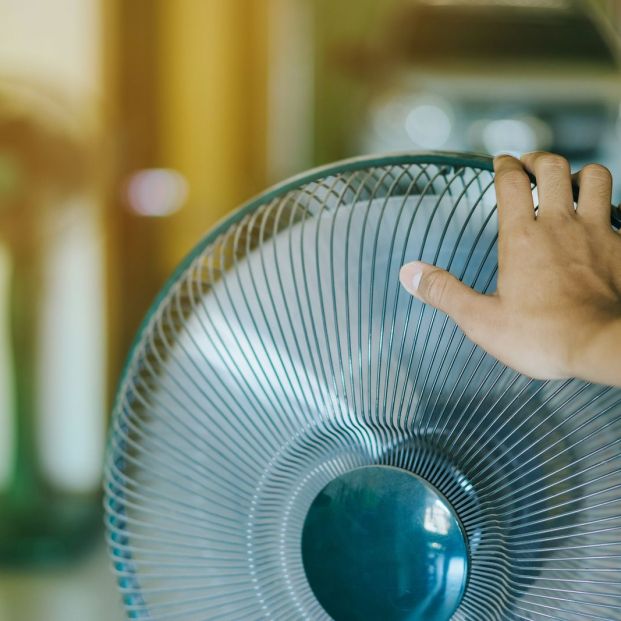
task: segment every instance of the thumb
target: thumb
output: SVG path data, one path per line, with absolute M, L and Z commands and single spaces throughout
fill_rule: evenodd
M 416 261 L 405 265 L 401 268 L 399 277 L 402 285 L 409 293 L 424 302 L 442 311 L 448 315 L 466 331 L 476 330 L 475 324 L 487 322 L 492 311 L 492 299 L 475 291 L 460 281 L 448 272 L 432 265 Z

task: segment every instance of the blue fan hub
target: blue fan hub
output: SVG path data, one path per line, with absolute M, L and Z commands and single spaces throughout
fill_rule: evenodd
M 339 476 L 322 489 L 312 503 L 305 520 L 302 536 L 302 553 L 305 572 L 312 590 L 325 611 L 336 621 L 356 620 L 413 621 L 447 621 L 458 607 L 464 594 L 468 577 L 469 562 L 467 538 L 457 515 L 445 497 L 419 476 L 398 468 L 385 466 L 369 466 L 356 469 Z

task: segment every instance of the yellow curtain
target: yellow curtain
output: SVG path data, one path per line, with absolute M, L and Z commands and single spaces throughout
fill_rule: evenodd
M 266 85 L 267 79 L 266 2 L 242 0 L 168 0 L 162 2 L 160 24 L 161 30 L 159 96 L 161 113 L 160 142 L 159 147 L 162 165 L 179 170 L 188 180 L 190 193 L 186 206 L 172 218 L 162 240 L 166 267 L 171 268 L 208 228 L 239 203 L 264 187 L 266 152 Z
M 105 62 L 106 122 L 110 135 L 113 177 L 109 194 L 108 228 L 110 232 L 110 279 L 112 323 L 118 327 L 118 349 L 117 370 L 138 326 L 158 290 L 180 260 L 218 219 L 266 186 L 267 64 L 267 28 L 269 0 L 101 0 L 105 21 Z M 180 172 L 188 182 L 189 195 L 182 209 L 164 218 L 146 218 L 132 213 L 123 194 L 124 184 L 138 169 L 164 167 Z

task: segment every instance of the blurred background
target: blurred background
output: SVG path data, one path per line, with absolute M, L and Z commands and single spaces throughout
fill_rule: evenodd
M 498 153 L 547 149 L 565 154 L 575 166 L 599 160 L 621 175 L 620 67 L 621 3 L 612 0 L 23 0 L 0 0 L 0 621 L 114 620 L 123 616 L 103 547 L 100 478 L 107 422 L 115 384 L 133 336 L 152 299 L 180 260 L 216 220 L 272 183 L 306 168 L 348 156 L 379 151 L 443 149 Z

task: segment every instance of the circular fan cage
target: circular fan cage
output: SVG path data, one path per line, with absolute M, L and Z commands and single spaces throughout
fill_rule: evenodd
M 347 160 L 288 180 L 243 206 L 211 231 L 187 257 L 158 297 L 139 332 L 123 374 L 115 408 L 106 465 L 105 502 L 109 547 L 128 618 L 165 620 L 331 619 L 303 552 L 302 535 L 312 507 L 332 483 L 362 468 L 385 467 L 410 476 L 458 521 L 465 546 L 463 580 L 452 611 L 438 606 L 382 614 L 347 611 L 333 615 L 337 619 L 572 620 L 621 619 L 621 390 L 574 380 L 539 382 L 512 371 L 472 344 L 449 318 L 408 295 L 398 284 L 399 267 L 411 259 L 440 265 L 480 292 L 494 292 L 497 272 L 497 211 L 490 158 L 433 152 Z M 398 597 L 417 596 L 407 576 L 386 573 L 383 588 Z M 414 581 L 438 579 L 437 557 L 428 557 L 430 565 Z M 322 564 L 327 577 L 339 562 L 332 547 Z M 428 544 L 442 554 L 442 542 Z

